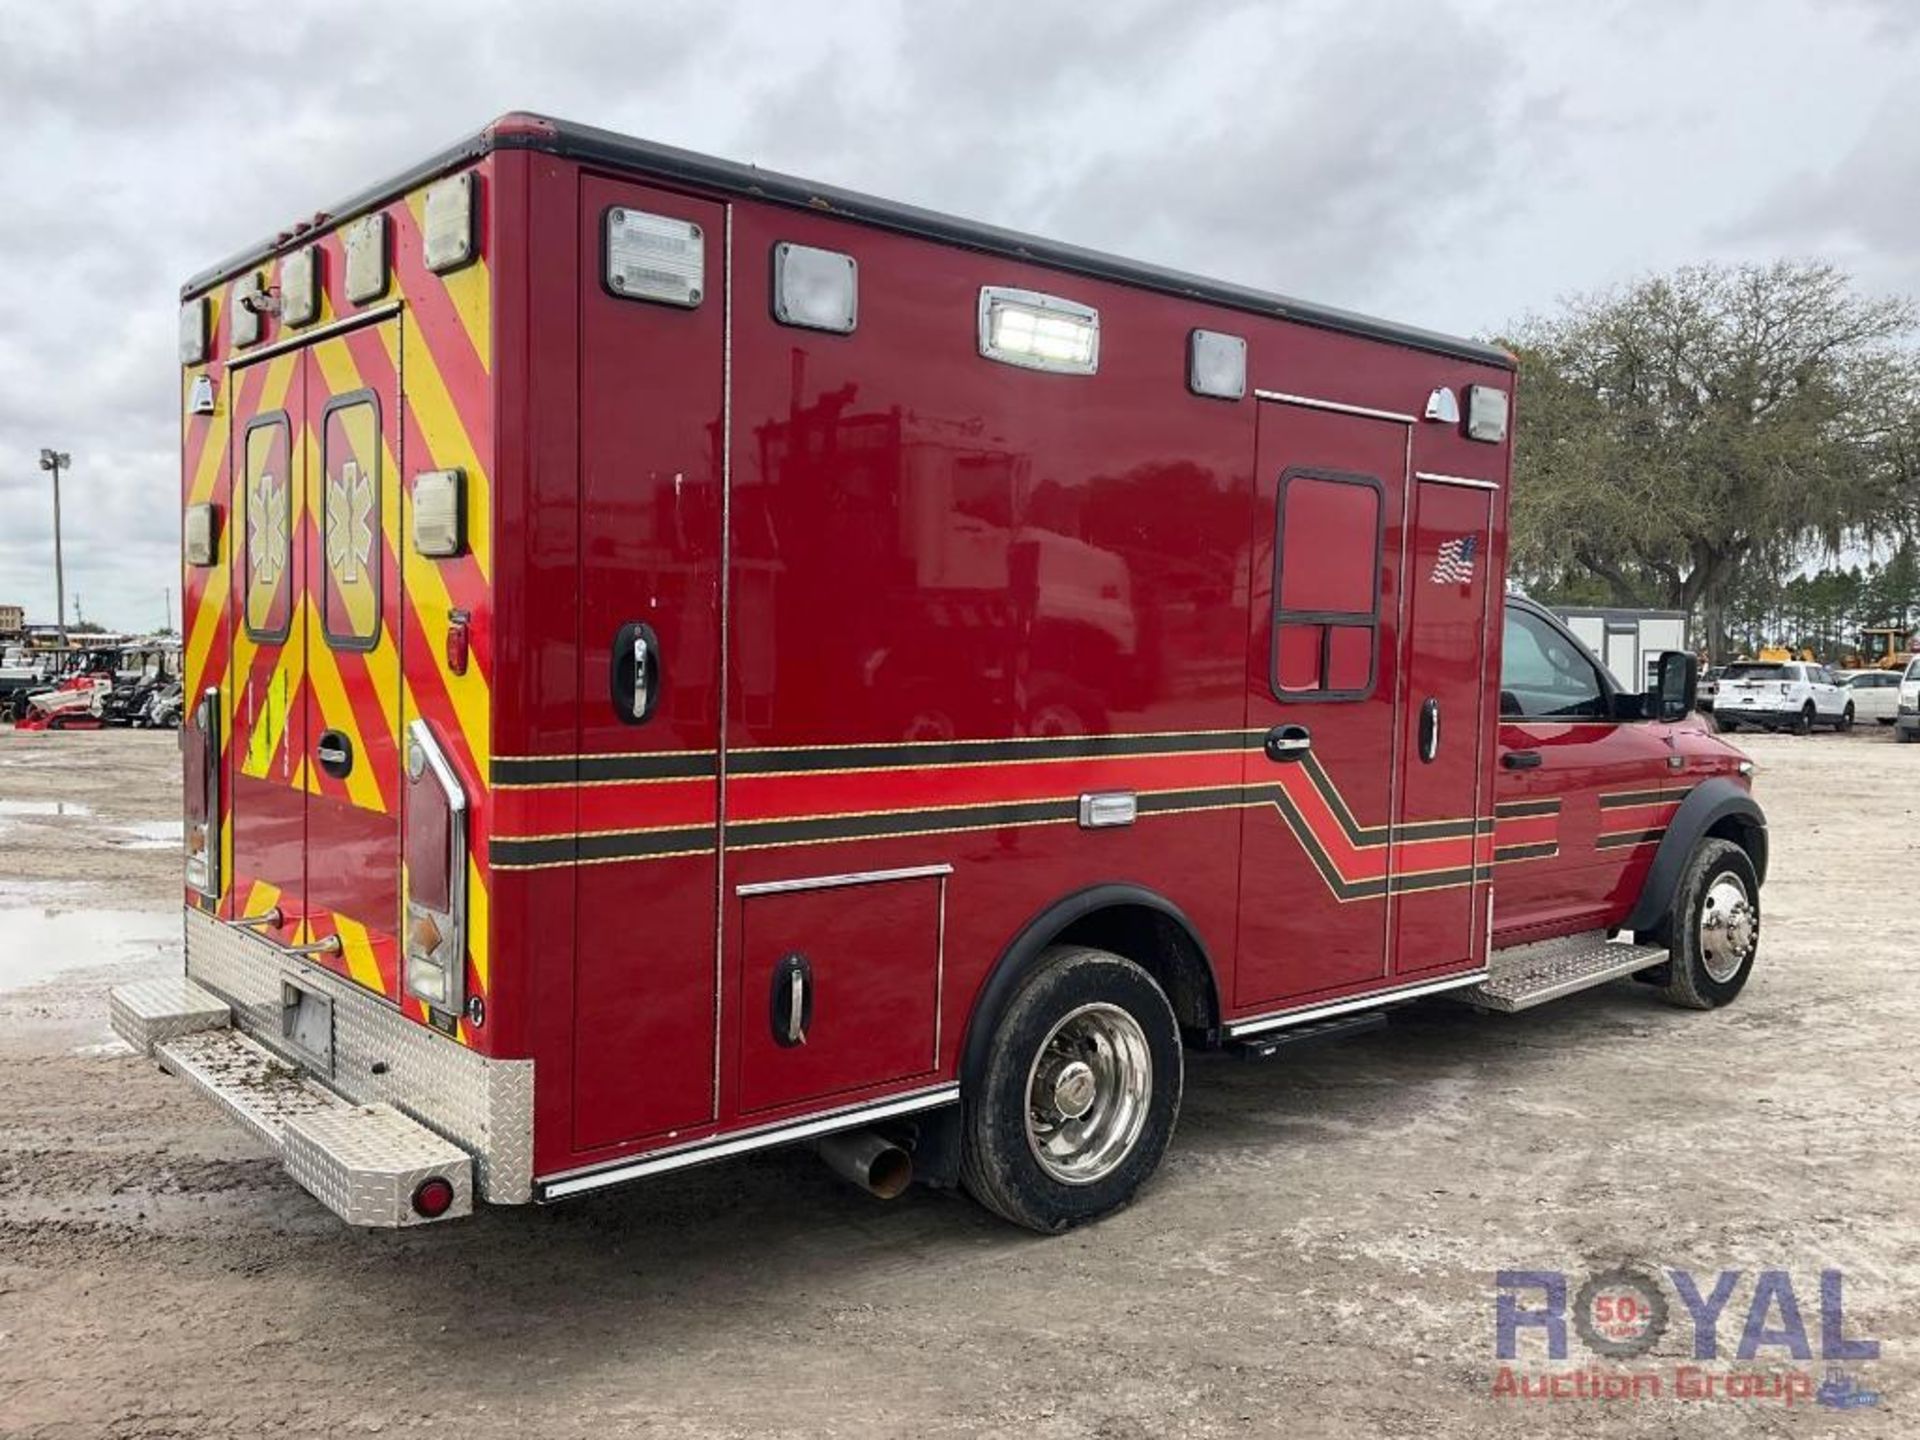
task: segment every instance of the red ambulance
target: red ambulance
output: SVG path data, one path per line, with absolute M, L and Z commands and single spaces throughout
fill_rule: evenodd
M 1666 655 L 1652 693 L 1628 693 L 1548 611 L 1504 593 L 1514 360 L 1500 349 L 1090 252 L 542 117 L 518 114 L 187 282 L 180 332 L 187 697 L 185 973 L 113 993 L 116 1028 L 275 1147 L 296 1179 L 351 1222 L 412 1225 L 490 1203 L 549 1201 L 764 1147 L 808 1141 L 875 1191 L 955 1182 L 1016 1223 L 1056 1231 L 1122 1205 L 1155 1169 L 1174 1130 L 1187 1047 L 1265 1055 L 1378 1023 L 1389 1006 L 1442 993 L 1501 1012 L 1631 974 L 1690 1007 L 1730 1001 L 1752 968 L 1768 843 L 1745 760 L 1692 715 L 1693 660 Z

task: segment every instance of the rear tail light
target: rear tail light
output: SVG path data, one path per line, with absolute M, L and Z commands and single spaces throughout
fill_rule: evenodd
M 416 1214 L 427 1219 L 439 1218 L 451 1208 L 456 1192 L 451 1182 L 444 1177 L 432 1176 L 420 1182 L 412 1192 L 411 1205 Z
M 217 898 L 220 891 L 220 706 L 218 689 L 207 689 L 182 726 L 181 735 L 185 752 L 184 779 L 184 839 L 186 883 L 205 896 Z
M 405 839 L 407 918 L 405 941 L 405 989 L 436 1011 L 457 1015 L 465 1006 L 465 943 L 467 843 L 467 800 L 456 776 L 426 721 L 415 719 L 408 731 Z

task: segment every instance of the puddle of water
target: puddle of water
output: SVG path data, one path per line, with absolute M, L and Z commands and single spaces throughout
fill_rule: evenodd
M 179 951 L 183 926 L 178 912 L 107 909 L 54 910 L 41 907 L 0 908 L 0 992 L 41 984 L 69 970 L 148 962 Z
M 183 842 L 183 822 L 177 819 L 140 821 L 115 826 L 115 835 L 109 836 L 109 843 L 118 848 L 144 850 L 181 849 Z
M 23 817 L 84 817 L 92 814 L 92 808 L 86 804 L 68 801 L 36 801 L 0 799 L 0 818 Z

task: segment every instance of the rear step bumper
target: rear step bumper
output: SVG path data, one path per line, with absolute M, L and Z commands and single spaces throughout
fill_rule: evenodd
M 110 1003 L 113 1028 L 126 1042 L 191 1083 L 282 1154 L 290 1172 L 325 1203 L 354 1223 L 418 1223 L 412 1219 L 365 1219 L 393 1213 L 379 1197 L 405 1176 L 433 1168 L 420 1157 L 456 1155 L 466 1178 L 455 1183 L 458 1212 L 477 1199 L 503 1205 L 532 1199 L 533 1061 L 490 1058 L 408 1017 L 384 999 L 245 931 L 190 908 L 186 909 L 186 975 L 115 988 Z M 304 1111 L 295 1091 L 326 1098 L 325 1114 Z M 302 994 L 322 1002 L 304 1009 L 297 1027 L 288 1001 Z M 297 1127 L 288 1119 L 287 1105 L 299 1111 Z
M 181 1078 L 278 1154 L 291 1177 L 351 1225 L 391 1228 L 468 1215 L 473 1203 L 473 1159 L 467 1152 L 387 1104 L 356 1105 L 231 1026 L 232 1009 L 205 988 L 182 976 L 116 988 L 110 1002 L 113 1027 L 126 1042 L 152 1055 L 165 1070 Z M 434 1181 L 445 1182 L 437 1205 L 417 1209 L 414 1197 L 430 1192 Z

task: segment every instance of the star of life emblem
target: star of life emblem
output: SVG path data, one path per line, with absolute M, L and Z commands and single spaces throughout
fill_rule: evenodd
M 372 522 L 374 495 L 371 477 L 353 461 L 347 461 L 337 476 L 329 477 L 326 501 L 326 546 L 328 563 L 343 585 L 356 585 L 370 567 L 373 538 Z
M 288 549 L 288 524 L 285 506 L 285 483 L 264 469 L 253 478 L 248 508 L 248 553 L 252 579 L 255 584 L 269 588 L 278 583 Z

